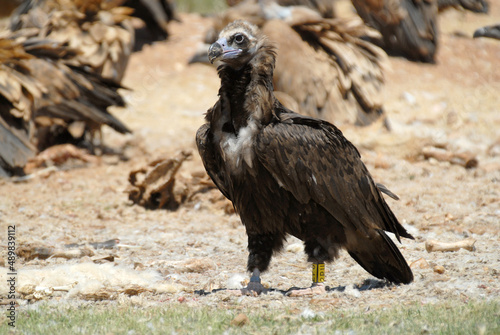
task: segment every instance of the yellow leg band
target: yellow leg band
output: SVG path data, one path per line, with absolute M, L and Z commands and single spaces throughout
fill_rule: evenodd
M 313 263 L 312 279 L 313 283 L 322 283 L 324 282 L 325 270 L 325 264 L 323 263 Z

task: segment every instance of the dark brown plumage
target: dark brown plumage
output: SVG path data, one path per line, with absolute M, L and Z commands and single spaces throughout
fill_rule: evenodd
M 377 187 L 363 163 L 357 150 L 335 126 L 325 121 L 297 114 L 287 109 L 274 97 L 272 80 L 276 53 L 275 48 L 255 26 L 243 21 L 236 21 L 223 30 L 218 41 L 211 46 L 209 54 L 210 61 L 221 61 L 218 70 L 221 81 L 218 101 L 206 114 L 206 123 L 197 132 L 196 139 L 200 155 L 208 173 L 221 192 L 232 202 L 246 229 L 249 254 L 247 270 L 254 274 L 247 290 L 263 291 L 258 274 L 268 268 L 273 253 L 280 251 L 288 234 L 303 240 L 308 261 L 316 263 L 333 261 L 343 247 L 364 268 L 373 275 L 397 283 L 410 283 L 413 279 L 412 272 L 400 252 L 384 231 L 392 232 L 398 237 L 413 238 L 400 224 L 384 200 L 380 190 L 392 194 L 383 186 Z
M 14 10 L 21 4 L 23 0 L 0 0 L 0 18 L 7 17 L 9 17 Z
M 485 0 L 438 0 L 438 12 L 442 12 L 450 8 L 469 10 L 469 11 L 477 13 L 488 13 L 489 7 L 489 3 Z
M 378 30 L 381 34 L 383 39 L 382 46 L 388 53 L 399 54 L 413 60 L 425 62 L 434 62 L 434 59 L 438 44 L 438 28 L 437 15 L 438 9 L 436 0 L 352 0 L 353 5 L 361 18 L 370 26 Z
M 136 29 L 135 48 L 137 50 L 141 49 L 144 44 L 167 39 L 168 35 L 167 24 L 171 21 L 177 19 L 174 8 L 174 3 L 170 0 L 125 0 L 123 6 L 129 7 L 134 9 L 132 16 L 140 18 L 144 23 L 146 29 Z

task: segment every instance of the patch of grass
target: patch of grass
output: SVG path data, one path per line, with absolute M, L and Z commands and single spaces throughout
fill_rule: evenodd
M 178 0 L 174 3 L 176 3 L 176 7 L 177 11 L 182 12 L 194 12 L 204 14 L 213 13 L 217 13 L 222 11 L 227 8 L 226 1 L 224 0 L 206 0 L 202 1 L 196 0 Z
M 331 309 L 325 312 L 311 312 L 307 318 L 304 314 L 294 309 L 274 310 L 263 308 L 251 308 L 243 309 L 239 307 L 224 309 L 205 307 L 192 307 L 179 303 L 153 308 L 140 308 L 116 306 L 86 306 L 77 308 L 40 304 L 37 308 L 21 310 L 17 318 L 16 331 L 22 334 L 223 334 L 282 334 L 295 333 L 318 334 L 421 334 L 425 333 L 440 334 L 500 334 L 500 301 L 478 301 L 467 303 L 446 303 L 435 305 L 413 305 L 361 311 Z M 231 321 L 239 312 L 248 315 L 249 322 L 242 326 L 231 326 Z M 10 328 L 5 321 L 0 326 L 0 334 L 6 334 Z

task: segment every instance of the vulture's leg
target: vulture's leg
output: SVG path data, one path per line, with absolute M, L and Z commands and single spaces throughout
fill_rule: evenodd
M 317 295 L 322 294 L 326 292 L 324 283 L 325 273 L 325 261 L 333 261 L 333 255 L 329 253 L 327 248 L 326 248 L 320 243 L 316 240 L 309 240 L 305 242 L 305 251 L 308 256 L 308 261 L 313 262 L 312 273 L 312 284 L 310 288 L 300 289 L 293 289 L 287 292 L 287 296 L 302 296 Z
M 295 289 L 288 292 L 287 295 L 292 297 L 299 296 L 306 296 L 323 294 L 326 292 L 324 283 L 325 267 L 325 263 L 318 263 L 314 262 L 312 270 L 312 278 L 313 282 L 310 288 L 300 289 Z
M 241 293 L 245 295 L 258 295 L 262 293 L 262 292 L 266 292 L 267 290 L 261 283 L 260 275 L 260 271 L 256 268 L 252 271 L 252 275 L 248 284 L 247 287 L 242 289 Z
M 267 292 L 267 289 L 261 284 L 260 273 L 264 271 L 268 268 L 273 252 L 282 249 L 284 238 L 279 234 L 254 234 L 248 233 L 248 245 L 249 255 L 248 259 L 247 270 L 252 273 L 249 284 L 240 291 L 244 294 L 251 295 L 259 294 Z

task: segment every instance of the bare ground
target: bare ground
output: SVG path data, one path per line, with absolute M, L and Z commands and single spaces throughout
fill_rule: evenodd
M 92 250 L 93 255 L 71 259 L 55 257 L 44 260 L 19 258 L 15 265 L 19 272 L 17 285 L 22 306 L 40 300 L 78 305 L 98 299 L 103 305 L 119 303 L 147 306 L 182 302 L 196 306 L 207 305 L 228 308 L 239 306 L 265 306 L 273 308 L 311 309 L 384 307 L 396 304 L 433 303 L 449 299 L 459 302 L 481 299 L 499 299 L 500 295 L 500 86 L 500 41 L 474 40 L 470 37 L 475 28 L 500 21 L 500 3 L 492 0 L 490 16 L 451 11 L 441 15 L 441 44 L 436 65 L 419 64 L 398 58 L 390 58 L 391 69 L 386 74 L 385 109 L 393 130 L 389 132 L 378 124 L 367 128 L 343 127 L 344 134 L 358 147 L 374 178 L 400 196 L 400 201 L 387 200 L 397 217 L 416 238 L 398 244 L 408 262 L 413 264 L 415 281 L 410 285 L 359 290 L 352 287 L 372 278 L 345 253 L 333 264 L 327 265 L 326 284 L 332 287 L 346 287 L 345 291 L 334 290 L 317 298 L 291 298 L 275 293 L 259 297 L 234 297 L 222 292 L 201 297 L 193 291 L 238 286 L 246 277 L 246 234 L 237 216 L 225 213 L 222 206 L 206 201 L 190 203 L 176 211 L 148 210 L 129 203 L 126 192 L 129 172 L 158 157 L 170 157 L 181 149 L 193 149 L 193 159 L 186 163 L 180 174 L 188 176 L 203 169 L 194 145 L 194 134 L 203 121 L 203 114 L 216 100 L 219 81 L 214 68 L 202 65 L 188 65 L 187 60 L 195 51 L 209 20 L 195 15 L 181 15 L 182 23 L 171 23 L 171 39 L 148 47 L 132 56 L 124 84 L 133 90 L 126 92 L 128 108 L 113 111 L 135 131 L 129 138 L 106 131 L 106 144 L 124 151 L 129 160 L 121 160 L 116 156 L 103 156 L 98 163 L 72 163 L 70 167 L 43 173 L 25 182 L 0 181 L 0 244 L 7 247 L 7 225 L 15 225 L 18 249 L 41 245 L 64 249 L 64 244 L 98 242 L 118 238 L 120 245 L 112 250 Z M 285 290 L 293 286 L 306 287 L 310 285 L 310 270 L 299 241 L 291 238 L 284 251 L 273 259 L 270 270 L 263 275 L 263 281 L 274 288 Z M 467 170 L 461 165 L 422 156 L 423 147 L 442 148 L 453 154 L 468 153 L 477 158 L 478 166 Z M 475 251 L 426 252 L 425 242 L 432 239 L 444 242 L 456 242 L 467 238 L 476 239 Z M 1 284 L 0 293 L 5 298 L 7 287 Z M 71 285 L 59 292 L 50 288 Z M 5 277 L 8 269 L 3 266 L 1 273 Z

